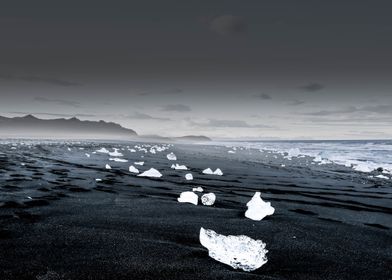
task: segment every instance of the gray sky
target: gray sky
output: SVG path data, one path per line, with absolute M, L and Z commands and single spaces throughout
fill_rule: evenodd
M 0 115 L 17 116 L 31 112 L 41 118 L 69 117 L 76 116 L 81 119 L 115 121 L 142 134 L 157 134 L 165 136 L 200 134 L 218 138 L 351 139 L 392 138 L 392 22 L 390 1 L 290 1 L 252 1 L 96 1 L 1 1 L 0 6 Z

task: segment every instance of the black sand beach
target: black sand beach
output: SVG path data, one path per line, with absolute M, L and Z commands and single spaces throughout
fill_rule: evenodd
M 131 153 L 127 150 L 121 151 L 129 163 L 109 162 L 107 154 L 91 153 L 104 146 L 108 149 L 133 147 L 136 143 L 61 143 L 49 142 L 29 146 L 18 144 L 13 147 L 12 143 L 0 145 L 0 279 L 379 279 L 392 279 L 392 184 L 388 181 L 368 178 L 367 174 L 357 172 L 345 167 L 331 165 L 325 166 L 312 165 L 310 158 L 288 160 L 255 150 L 239 150 L 234 154 L 228 154 L 226 147 L 175 144 L 166 151 L 155 154 L 141 152 Z M 199 243 L 199 233 L 201 226 L 225 235 L 245 235 L 266 242 L 268 263 L 251 273 L 233 269 L 210 258 L 207 250 Z M 256 191 L 261 191 L 264 201 L 270 201 L 275 208 L 275 214 L 259 222 L 244 218 L 246 204 Z M 177 198 L 180 193 L 201 185 L 206 192 L 214 192 L 218 199 L 213 207 L 178 203 Z M 128 172 L 128 167 L 135 161 L 145 161 L 142 171 L 154 167 L 164 175 L 160 179 L 140 178 Z M 194 177 L 194 181 L 186 181 L 184 176 L 188 171 L 173 170 L 165 155 L 172 151 L 177 155 L 177 162 L 186 165 Z M 224 176 L 205 175 L 200 172 L 207 167 L 222 169 Z M 104 169 L 106 162 L 112 166 L 111 170 Z M 89 159 L 85 153 L 92 154 Z

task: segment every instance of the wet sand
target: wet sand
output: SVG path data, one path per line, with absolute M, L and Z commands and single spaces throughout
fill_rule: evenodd
M 392 228 L 392 187 L 389 181 L 369 178 L 364 174 L 339 166 L 313 166 L 307 158 L 289 160 L 253 150 L 242 150 L 230 155 L 225 147 L 189 145 L 176 145 L 163 152 L 155 154 L 141 152 L 131 153 L 125 148 L 135 143 L 47 143 L 33 146 L 19 145 L 14 150 L 11 143 L 0 145 L 0 279 L 392 279 Z M 268 251 L 268 263 L 251 273 L 233 269 L 210 258 L 206 249 L 199 242 L 198 236 L 201 227 L 212 229 L 221 234 L 245 235 L 265 241 Z M 277 211 L 259 223 L 245 218 L 246 203 L 256 191 L 260 191 L 264 200 L 270 201 Z M 201 185 L 206 192 L 214 192 L 218 198 L 213 207 L 178 203 L 176 199 L 182 191 L 188 191 Z M 140 178 L 128 172 L 128 167 L 135 161 L 145 161 L 145 166 L 136 166 L 142 171 L 154 167 L 164 175 L 160 179 Z M 124 157 L 129 163 L 111 162 L 107 154 L 91 154 L 102 147 L 124 149 Z M 166 156 L 172 150 L 177 156 L 177 162 L 190 167 L 189 171 L 172 170 Z M 205 175 L 200 172 L 207 167 L 222 169 L 224 176 Z M 186 181 L 184 175 L 189 172 L 193 173 L 194 181 Z M 107 162 L 112 166 L 111 170 L 104 169 Z

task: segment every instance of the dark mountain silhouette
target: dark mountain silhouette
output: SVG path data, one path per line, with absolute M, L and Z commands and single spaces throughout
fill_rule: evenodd
M 191 135 L 186 135 L 188 136 L 176 137 L 174 139 L 179 141 L 196 142 L 203 142 L 210 141 L 212 140 L 208 137 L 200 135 L 199 136 Z
M 137 136 L 137 134 L 134 130 L 125 128 L 118 124 L 112 122 L 98 121 L 82 121 L 74 117 L 69 119 L 65 119 L 63 118 L 46 120 L 37 118 L 32 115 L 25 115 L 27 116 L 10 118 L 0 116 L 0 137 L 23 137 L 27 138 L 31 137 L 44 138 L 83 138 L 88 139 L 92 138 L 107 139 L 125 139 Z

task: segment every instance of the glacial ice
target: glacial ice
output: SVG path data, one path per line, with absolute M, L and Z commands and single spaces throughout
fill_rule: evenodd
M 196 205 L 198 204 L 198 195 L 193 192 L 189 191 L 186 191 L 181 193 L 179 198 L 177 198 L 178 202 L 183 203 L 190 203 Z
M 167 159 L 173 161 L 177 160 L 177 159 L 176 155 L 172 152 L 169 154 L 167 154 Z
M 381 179 L 388 179 L 390 178 L 384 175 L 380 174 L 381 175 L 377 175 L 374 177 Z
M 111 169 L 111 166 L 108 164 L 106 164 L 105 167 L 107 169 Z
M 121 162 L 128 162 L 128 160 L 119 158 L 109 158 L 110 161 Z
M 191 173 L 187 173 L 185 176 L 185 179 L 188 180 L 193 180 L 193 175 Z
M 232 235 L 226 236 L 218 234 L 213 230 L 201 228 L 199 237 L 201 245 L 208 249 L 210 257 L 218 261 L 231 266 L 235 269 L 241 269 L 248 272 L 259 268 L 267 262 L 268 260 L 266 256 L 268 250 L 264 249 L 267 245 L 260 240 L 255 240 L 245 235 L 233 236 Z
M 216 199 L 216 195 L 213 193 L 206 193 L 208 194 L 204 194 L 201 198 L 201 202 L 202 200 L 203 205 L 210 206 L 214 204 Z
M 220 170 L 222 169 L 217 168 L 213 173 L 215 175 L 222 176 L 223 174 L 224 173 Z
M 195 187 L 197 188 L 193 188 L 192 191 L 195 192 L 203 192 L 204 191 L 202 187 Z
M 162 177 L 162 174 L 157 170 L 153 168 L 148 169 L 150 170 L 145 171 L 137 176 L 144 177 L 150 177 L 157 178 Z
M 272 215 L 274 213 L 275 209 L 272 207 L 270 202 L 264 202 L 261 198 L 261 194 L 260 192 L 256 192 L 252 198 L 247 204 L 248 209 L 245 213 L 245 217 L 256 221 L 260 221 L 268 215 Z
M 175 164 L 174 166 L 174 163 L 171 167 L 172 169 L 179 170 L 187 170 L 188 168 L 184 165 Z
M 211 168 L 208 168 L 202 171 L 203 174 L 212 175 L 216 175 L 221 176 L 223 175 L 223 171 L 222 173 L 221 169 L 218 168 L 214 171 L 211 170 Z
M 137 174 L 139 173 L 139 170 L 132 165 L 129 167 L 129 172 Z
M 106 148 L 102 148 L 98 150 L 95 151 L 99 153 L 104 153 L 108 154 L 109 152 Z
M 114 148 L 114 152 L 109 152 L 109 155 L 115 157 L 121 157 L 124 155 L 121 153 L 117 151 L 120 149 Z
M 212 175 L 214 172 L 209 168 L 206 169 L 202 171 L 203 174 Z

